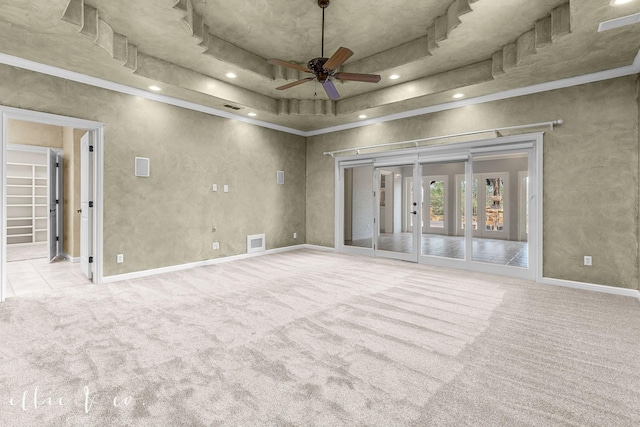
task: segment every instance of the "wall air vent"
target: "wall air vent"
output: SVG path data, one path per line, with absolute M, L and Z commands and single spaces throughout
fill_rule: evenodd
M 241 110 L 241 107 L 234 106 L 229 104 L 224 104 L 223 107 L 234 110 Z
M 266 247 L 266 243 L 265 234 L 259 234 L 257 235 L 251 235 L 247 236 L 247 253 L 249 253 L 265 251 Z
M 139 157 L 135 157 L 135 176 L 140 177 L 149 177 L 150 171 L 150 159 L 148 158 Z

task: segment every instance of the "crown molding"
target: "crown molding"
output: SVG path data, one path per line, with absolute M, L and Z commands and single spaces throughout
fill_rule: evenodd
M 147 99 L 228 119 L 235 120 L 261 127 L 304 137 L 309 137 L 362 127 L 384 122 L 396 120 L 458 108 L 549 91 L 617 78 L 640 73 L 640 50 L 631 65 L 559 80 L 524 87 L 468 99 L 446 103 L 356 122 L 309 131 L 305 131 L 250 118 L 240 115 L 195 103 L 151 92 L 60 68 L 5 54 L 0 53 L 0 64 L 3 64 L 113 91 Z
M 474 105 L 518 97 L 565 88 L 601 81 L 617 78 L 640 73 L 640 50 L 631 65 L 559 80 L 518 88 L 487 95 L 411 110 L 404 112 L 360 121 L 356 123 L 351 123 L 305 132 L 304 136 L 308 137 L 347 130 L 384 122 L 397 120 Z
M 240 115 L 195 103 L 151 92 L 79 73 L 25 59 L 1 53 L 0 54 L 0 64 L 3 64 L 60 78 L 100 88 L 143 98 L 216 116 L 239 121 L 262 127 L 287 133 L 305 137 L 307 132 L 296 129 L 250 118 Z

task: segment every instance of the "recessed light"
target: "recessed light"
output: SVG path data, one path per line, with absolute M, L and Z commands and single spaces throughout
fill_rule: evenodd
M 393 74 L 389 76 L 389 79 L 394 80 L 401 78 L 399 77 L 401 76 L 397 74 Z
M 362 114 L 358 116 L 360 119 L 364 119 L 367 118 L 367 115 Z
M 152 85 L 148 87 L 151 90 L 156 91 L 160 91 L 163 89 L 159 87 L 154 85 Z
M 465 95 L 462 93 L 457 93 L 452 96 L 455 99 L 459 99 L 464 97 Z
M 230 78 L 232 79 L 237 77 L 235 73 L 231 72 L 227 72 L 229 73 L 226 73 L 226 77 Z
M 254 117 L 258 115 L 257 114 L 253 112 L 249 112 L 251 113 L 248 113 L 248 116 Z
M 614 6 L 629 3 L 634 0 L 611 0 L 610 4 Z

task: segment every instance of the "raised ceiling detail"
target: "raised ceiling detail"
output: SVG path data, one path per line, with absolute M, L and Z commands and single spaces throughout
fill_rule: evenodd
M 204 49 L 204 54 L 209 55 L 217 59 L 231 64 L 265 78 L 273 79 L 273 70 L 271 65 L 267 64 L 266 59 L 259 56 L 211 34 L 208 26 L 204 23 L 204 19 L 194 8 L 191 0 L 179 0 L 173 7 L 173 8 L 182 12 L 184 16 L 182 20 L 189 30 L 191 35 L 200 41 L 199 45 Z
M 453 93 L 461 92 L 472 98 L 631 65 L 640 45 L 640 24 L 598 33 L 598 23 L 640 12 L 640 0 L 621 7 L 612 7 L 609 0 L 511 0 L 504 2 L 480 0 L 332 0 L 324 48 L 328 57 L 340 46 L 349 46 L 356 54 L 338 71 L 376 73 L 383 77 L 374 87 L 358 82 L 336 83 L 342 99 L 332 102 L 316 84 L 299 85 L 284 92 L 276 90 L 277 80 L 294 81 L 307 76 L 299 71 L 268 64 L 265 58 L 279 58 L 303 64 L 320 52 L 320 30 L 317 0 L 258 0 L 247 2 L 226 2 L 222 0 L 3 0 L 0 4 L 0 52 L 145 90 L 152 85 L 162 86 L 162 95 L 228 111 L 227 104 L 257 113 L 260 120 L 305 131 L 359 122 L 358 115 L 365 114 L 371 119 L 451 102 Z M 238 76 L 233 80 L 224 77 L 229 71 Z M 399 74 L 401 79 L 388 79 L 393 74 Z
M 435 18 L 430 26 L 427 27 L 427 34 L 423 37 L 406 43 L 391 49 L 351 63 L 344 67 L 344 72 L 364 72 L 368 70 L 371 72 L 377 72 L 405 65 L 414 62 L 432 54 L 435 49 L 439 47 L 438 43 L 446 40 L 454 29 L 463 22 L 459 18 L 465 14 L 472 12 L 471 4 L 475 3 L 480 0 L 454 0 L 449 6 L 446 13 Z
M 285 99 L 280 99 L 278 102 L 278 114 L 283 115 L 335 115 L 335 101 L 327 100 L 307 100 Z
M 338 102 L 337 114 L 350 114 L 355 112 L 392 104 L 411 99 L 430 95 L 490 81 L 504 74 L 517 66 L 527 58 L 537 53 L 539 49 L 549 46 L 562 36 L 570 33 L 570 5 L 566 3 L 556 8 L 547 16 L 537 21 L 534 27 L 520 36 L 512 43 L 505 45 L 488 60 L 425 77 L 376 91 L 376 96 L 373 100 L 368 94 L 354 96 Z
M 143 53 L 138 50 L 137 46 L 129 43 L 127 37 L 114 31 L 112 27 L 100 17 L 100 11 L 84 2 L 86 0 L 70 0 L 61 19 L 76 26 L 79 32 L 87 37 L 95 44 L 105 49 L 115 59 L 138 75 L 151 79 L 219 98 L 224 101 L 229 101 L 271 114 L 278 114 L 277 101 L 264 95 L 256 94 L 251 91 L 222 82 L 197 72 Z
M 496 77 L 517 66 L 526 58 L 537 53 L 538 49 L 546 47 L 552 44 L 562 36 L 570 33 L 570 8 L 568 2 L 552 10 L 551 14 L 536 22 L 535 27 L 523 34 L 514 42 L 503 46 L 502 50 L 495 53 L 492 57 L 492 64 L 493 76 Z
M 81 33 L 109 52 L 113 58 L 119 61 L 139 75 L 212 96 L 265 113 L 279 115 L 327 116 L 344 115 L 489 81 L 509 71 L 538 50 L 551 44 L 561 36 L 570 33 L 570 8 L 568 3 L 556 7 L 545 17 L 537 21 L 532 28 L 494 54 L 488 60 L 427 76 L 365 94 L 349 97 L 339 101 L 295 99 L 271 99 L 263 95 L 253 96 L 250 91 L 222 82 L 213 78 L 139 52 L 136 46 L 129 43 L 127 37 L 114 31 L 112 27 L 100 17 L 100 11 L 81 0 L 70 0 L 61 19 L 77 26 Z M 300 78 L 298 71 L 270 65 L 262 58 L 210 34 L 202 16 L 196 12 L 191 0 L 179 0 L 173 7 L 183 13 L 183 22 L 207 54 L 223 61 L 237 65 L 269 80 L 283 78 L 288 80 Z M 435 18 L 427 31 L 427 36 L 419 40 L 428 50 L 418 50 L 428 53 L 449 37 L 453 30 L 461 24 L 460 16 L 470 12 L 471 5 L 478 0 L 454 0 L 449 6 L 446 13 Z M 357 65 L 344 68 L 349 71 L 360 70 Z M 370 63 L 369 57 L 358 62 Z M 412 51 L 405 46 L 405 51 Z
M 61 19 L 78 27 L 79 31 L 84 35 L 90 38 L 93 42 L 106 50 L 114 59 L 119 61 L 126 67 L 134 71 L 137 69 L 137 47 L 129 43 L 127 37 L 114 31 L 112 27 L 106 22 L 100 18 L 98 10 L 90 5 L 86 5 L 84 0 L 70 0 L 63 14 Z

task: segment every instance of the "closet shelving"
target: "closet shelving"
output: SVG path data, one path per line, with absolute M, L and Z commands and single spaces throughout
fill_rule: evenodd
M 11 162 L 7 162 L 7 243 L 29 243 L 47 241 L 47 220 L 48 216 L 47 195 L 47 164 L 38 164 Z

